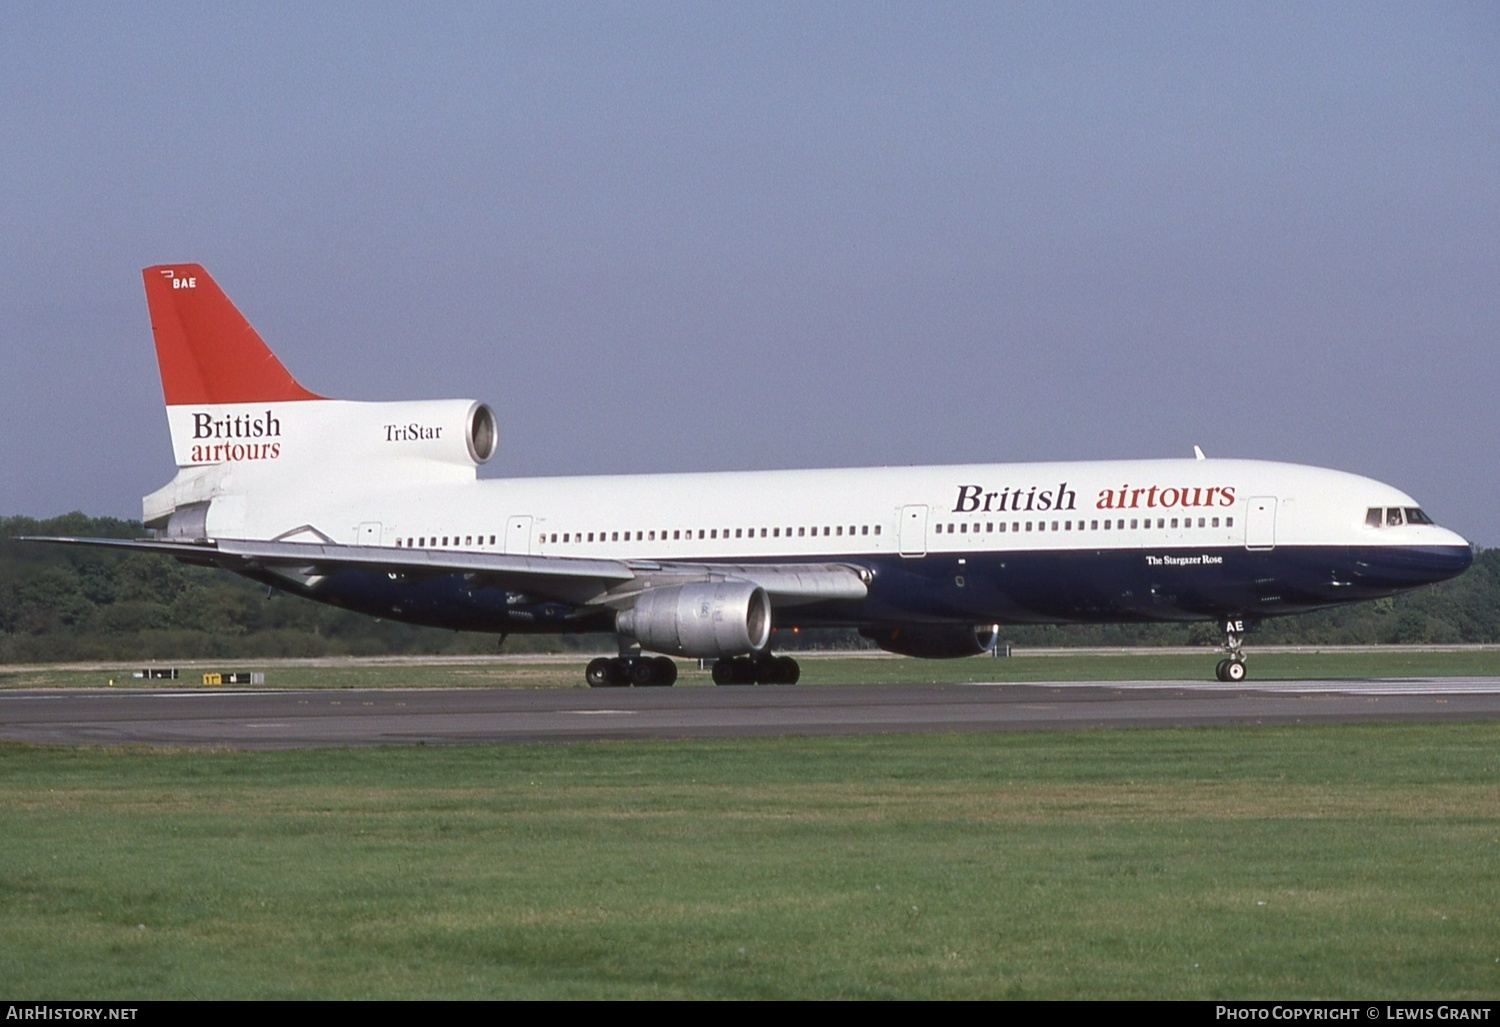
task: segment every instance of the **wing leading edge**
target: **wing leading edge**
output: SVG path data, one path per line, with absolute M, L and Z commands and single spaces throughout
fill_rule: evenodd
M 764 589 L 774 603 L 784 606 L 829 600 L 861 600 L 868 594 L 869 570 L 858 565 L 837 563 L 695 563 L 664 561 L 629 561 L 464 552 L 434 549 L 378 547 L 316 542 L 224 539 L 196 542 L 158 540 L 31 536 L 23 540 L 154 553 L 255 576 L 268 572 L 304 586 L 337 571 L 367 571 L 415 580 L 462 573 L 478 587 L 494 587 L 573 604 L 625 609 L 651 589 L 717 581 L 747 581 Z

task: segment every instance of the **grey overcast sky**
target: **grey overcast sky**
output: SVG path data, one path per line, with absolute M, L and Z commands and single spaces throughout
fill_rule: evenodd
M 1439 520 L 1483 545 L 1500 545 L 1500 395 L 1500 4 L 1478 3 L 751 3 L 121 4 L 100 2 L 0 4 L 0 513 L 129 515 L 173 473 L 139 271 L 156 262 L 202 261 L 305 386 L 344 399 L 478 397 L 496 406 L 503 442 L 486 476 L 1165 456 L 1240 456 L 1313 463 L 1366 474 L 1408 490 Z

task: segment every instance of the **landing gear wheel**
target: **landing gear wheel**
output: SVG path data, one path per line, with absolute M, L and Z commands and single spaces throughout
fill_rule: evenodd
M 621 687 L 632 685 L 638 687 L 669 686 L 675 683 L 678 675 L 676 664 L 667 657 L 634 656 L 630 657 L 608 658 L 601 657 L 590 661 L 585 672 L 586 681 L 590 687 Z
M 1227 658 L 1220 660 L 1216 667 L 1216 678 L 1222 682 L 1235 683 L 1243 681 L 1247 675 L 1243 639 L 1244 632 L 1248 629 L 1254 630 L 1256 622 L 1241 618 L 1227 618 L 1220 621 L 1220 628 L 1225 638 L 1225 650 L 1228 654 Z
M 800 677 L 800 667 L 794 658 L 765 655 L 757 658 L 738 658 L 718 660 L 713 666 L 712 675 L 715 685 L 748 685 L 752 684 L 767 685 L 771 684 L 788 685 L 796 684 Z
M 753 662 L 755 680 L 757 684 L 791 685 L 797 682 L 800 676 L 800 667 L 794 659 L 785 656 L 777 657 L 768 656 Z
M 614 666 L 615 661 L 604 657 L 599 657 L 589 662 L 585 674 L 587 684 L 592 688 L 607 687 L 616 687 L 623 682 L 615 681 Z
M 741 657 L 730 659 L 722 659 L 716 662 L 713 669 L 713 678 L 716 684 L 725 685 L 752 685 L 762 682 L 762 676 L 766 671 L 766 661 Z

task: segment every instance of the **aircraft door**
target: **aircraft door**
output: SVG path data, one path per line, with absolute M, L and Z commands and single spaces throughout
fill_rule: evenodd
M 899 552 L 902 557 L 920 557 L 926 555 L 926 544 L 928 509 L 927 505 L 907 505 L 902 508 L 899 535 Z
M 531 555 L 531 531 L 533 518 L 528 515 L 519 515 L 508 518 L 505 540 L 504 552 L 508 554 Z
M 1277 497 L 1250 497 L 1247 504 L 1245 545 L 1248 550 L 1269 550 L 1275 547 L 1275 531 L 1277 504 Z

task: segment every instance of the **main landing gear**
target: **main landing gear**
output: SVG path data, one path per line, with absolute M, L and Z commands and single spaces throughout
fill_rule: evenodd
M 671 686 L 677 680 L 677 667 L 672 660 L 664 656 L 652 657 L 637 654 L 612 658 L 599 657 L 591 661 L 586 668 L 586 681 L 590 687 L 630 687 Z
M 1243 648 L 1244 621 L 1239 620 L 1226 620 L 1221 623 L 1221 628 L 1225 636 L 1225 648 L 1229 655 L 1217 663 L 1216 676 L 1219 681 L 1236 683 L 1244 680 L 1247 674 L 1246 657 Z
M 677 676 L 677 665 L 668 657 L 643 655 L 638 652 L 613 658 L 599 657 L 587 664 L 585 675 L 589 687 L 638 687 L 669 686 L 675 683 Z M 713 665 L 712 676 L 716 685 L 796 684 L 800 677 L 800 667 L 795 659 L 768 655 L 755 658 L 743 657 L 719 660 Z
M 767 654 L 756 658 L 740 657 L 732 659 L 721 659 L 714 664 L 712 674 L 715 685 L 779 684 L 784 685 L 795 685 L 800 677 L 800 667 L 795 659 L 784 656 L 772 656 Z

